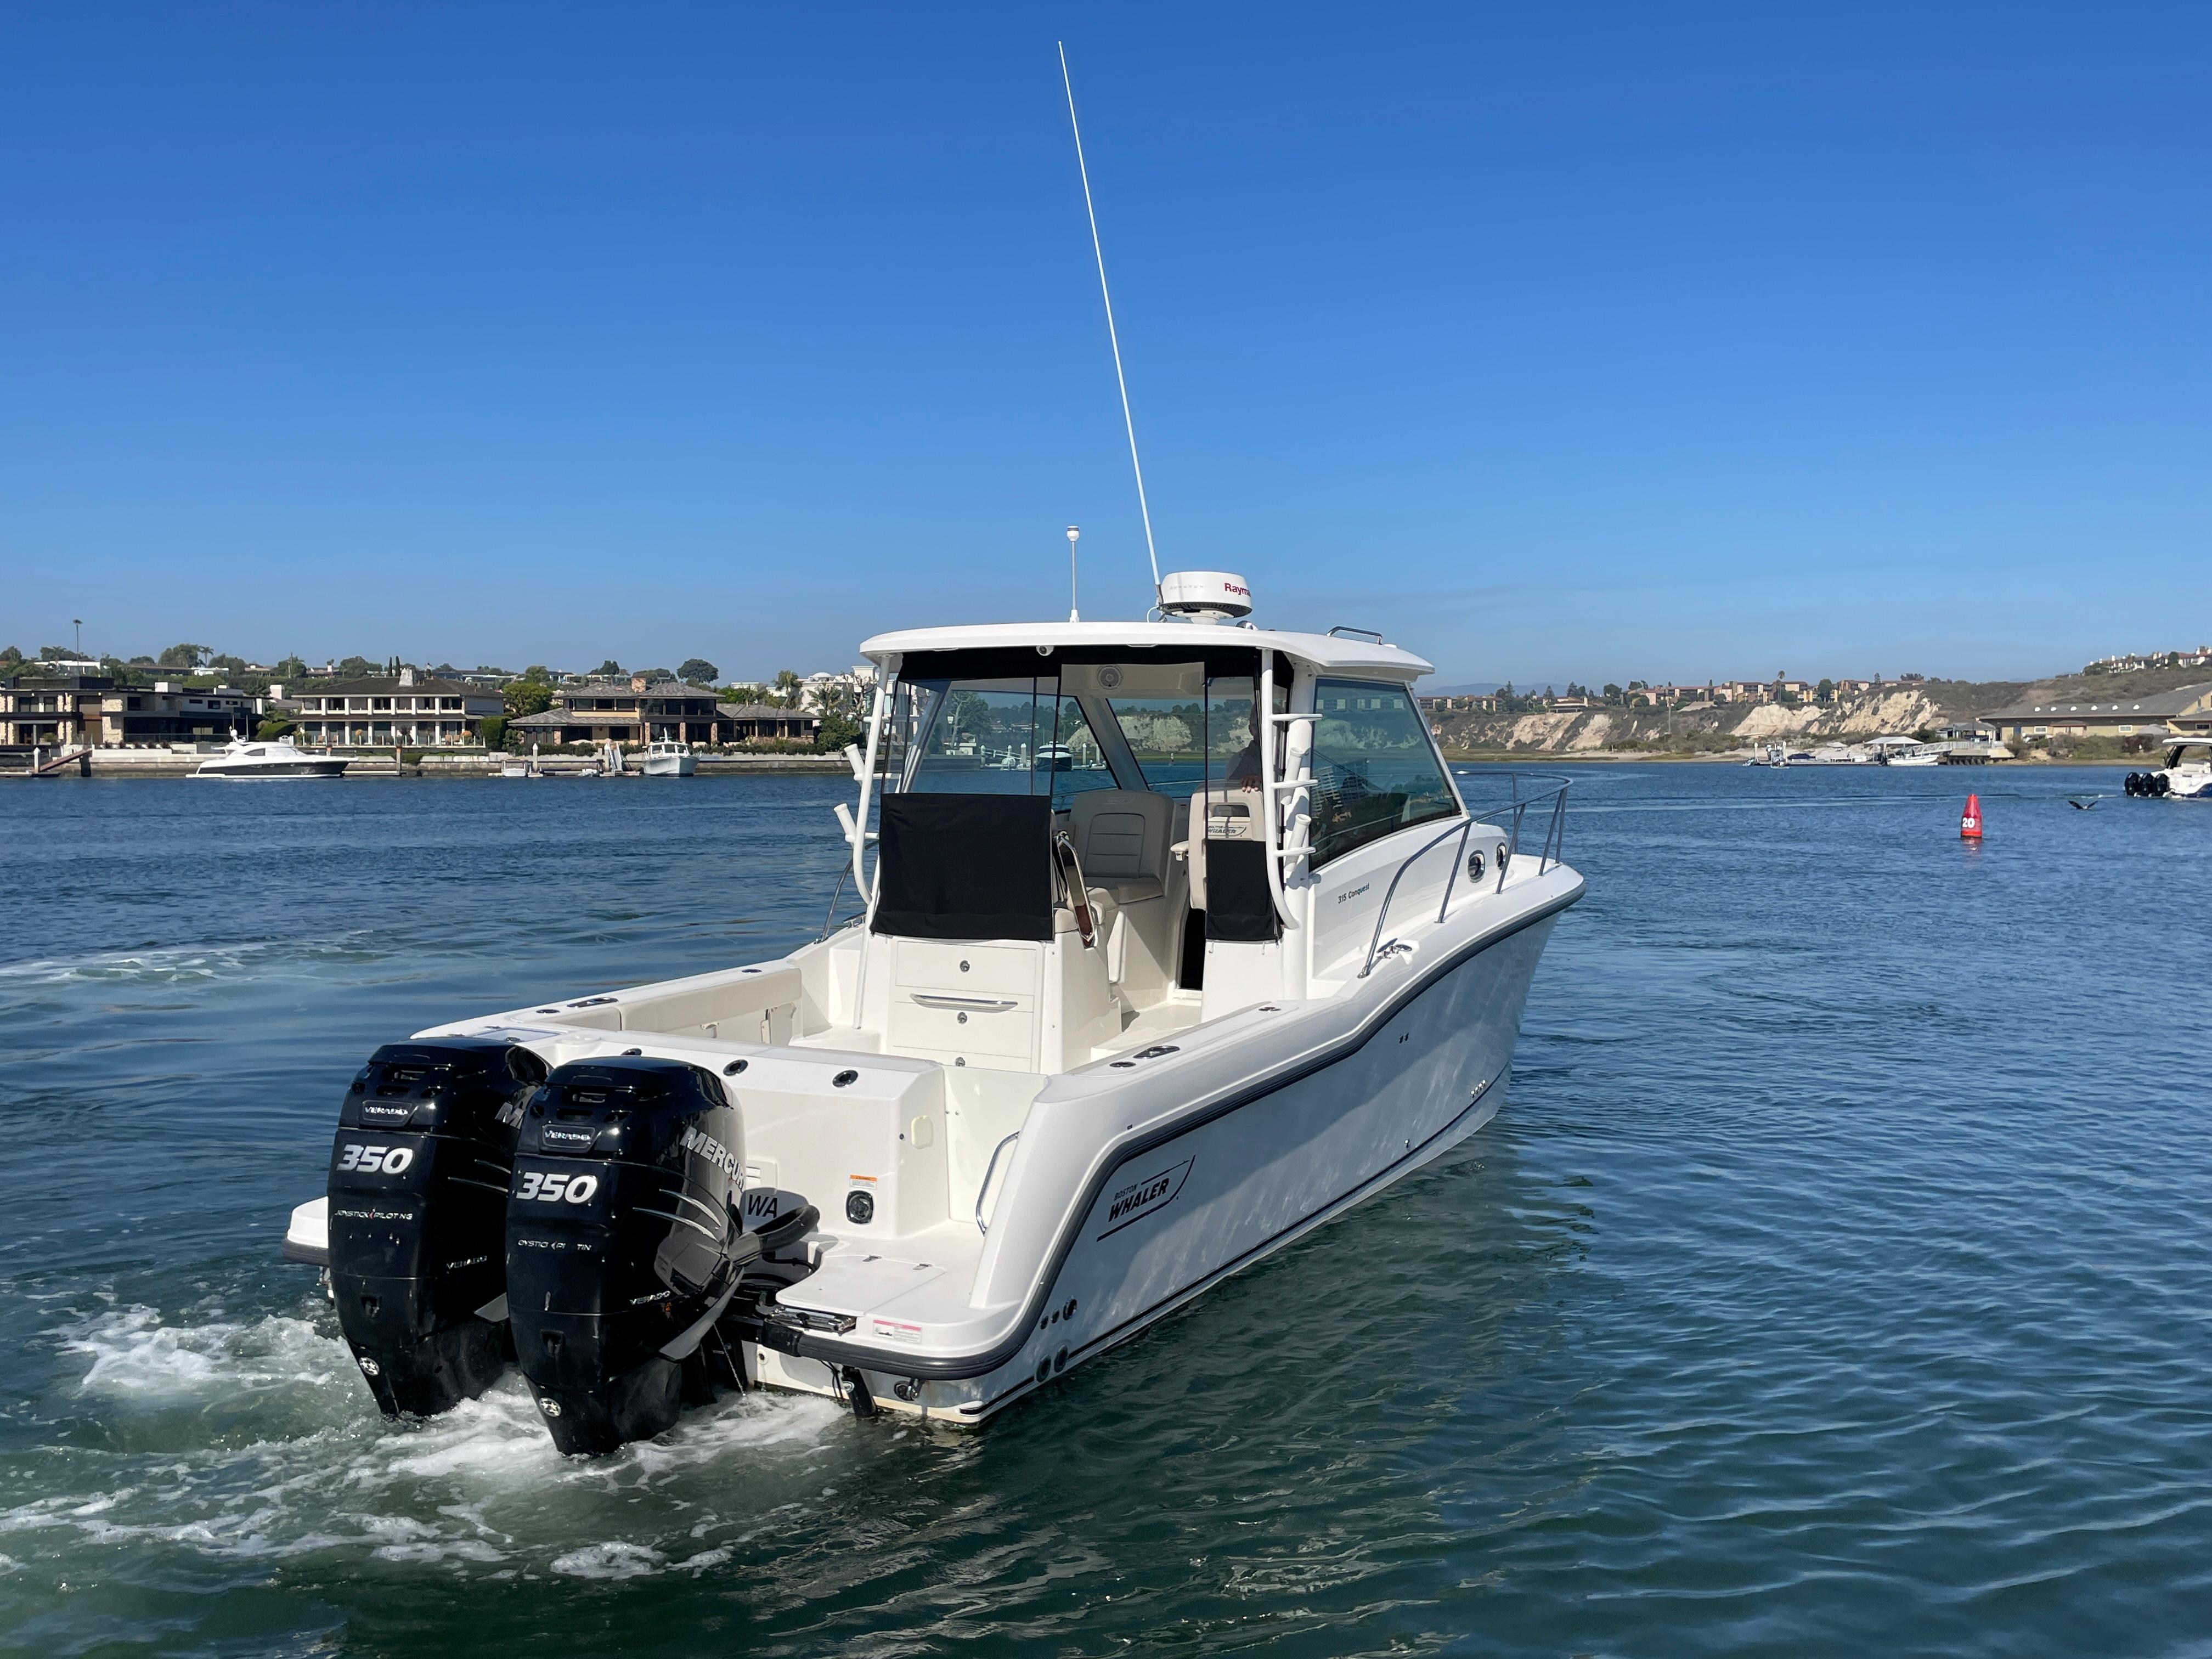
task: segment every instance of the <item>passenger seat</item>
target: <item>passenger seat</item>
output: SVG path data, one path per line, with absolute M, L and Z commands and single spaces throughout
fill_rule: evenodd
M 1104 889 L 1121 907 L 1158 897 L 1164 893 L 1174 802 L 1167 796 L 1145 792 L 1095 789 L 1073 797 L 1071 811 L 1072 831 L 1086 882 Z

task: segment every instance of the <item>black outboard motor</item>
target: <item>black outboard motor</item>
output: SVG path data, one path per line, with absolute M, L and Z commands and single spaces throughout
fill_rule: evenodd
M 733 1202 L 743 1182 L 743 1126 L 713 1072 L 678 1060 L 623 1056 L 561 1066 L 530 1103 L 517 1152 L 507 1214 L 507 1291 L 517 1356 L 558 1449 L 568 1455 L 600 1453 L 672 1427 L 684 1401 L 684 1375 L 761 1246 L 757 1236 L 741 1228 Z
M 541 1058 L 504 1039 L 451 1038 L 388 1044 L 376 1051 L 348 1090 L 328 1174 L 330 1278 L 342 1330 L 384 1413 L 438 1413 L 478 1395 L 500 1376 L 507 1351 L 502 1296 L 506 1192 L 525 1102 L 547 1073 Z

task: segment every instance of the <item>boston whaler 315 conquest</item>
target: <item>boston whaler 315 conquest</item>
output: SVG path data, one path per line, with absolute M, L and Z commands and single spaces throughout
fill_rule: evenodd
M 346 1096 L 324 1198 L 294 1213 L 286 1254 L 326 1267 L 345 1336 L 385 1409 L 434 1412 L 482 1390 L 513 1352 L 560 1447 L 585 1453 L 664 1431 L 717 1382 L 800 1389 L 960 1424 L 976 1423 L 1446 1152 L 1498 1109 L 1528 986 L 1552 923 L 1584 884 L 1559 858 L 1565 784 L 1525 788 L 1480 815 L 1464 805 L 1412 694 L 1428 663 L 1374 636 L 1254 629 L 1239 579 L 1187 572 L 1161 584 L 1169 620 L 926 629 L 877 636 L 862 647 L 881 672 L 864 748 L 850 750 L 860 800 L 837 808 L 861 913 L 781 959 L 438 1026 L 376 1051 Z

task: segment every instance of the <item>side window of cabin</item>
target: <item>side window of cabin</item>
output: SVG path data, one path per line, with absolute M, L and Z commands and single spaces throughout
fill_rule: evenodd
M 1457 815 L 1460 808 L 1419 709 L 1404 687 L 1395 684 L 1324 679 L 1317 684 L 1313 757 L 1313 864 L 1316 866 L 1407 825 Z

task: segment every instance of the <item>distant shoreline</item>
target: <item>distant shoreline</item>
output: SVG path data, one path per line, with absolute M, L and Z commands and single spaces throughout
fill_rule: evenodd
M 1746 751 L 1705 753 L 1585 750 L 1572 753 L 1536 750 L 1491 751 L 1446 749 L 1442 751 L 1448 763 L 1498 765 L 1607 764 L 1630 763 L 1746 765 L 1747 757 Z M 1977 769 L 2051 765 L 2145 768 L 2157 764 L 2154 756 L 2139 755 L 2116 757 L 2053 759 L 2045 755 L 1987 763 Z M 1794 762 L 1791 770 L 1812 766 L 1828 770 L 1843 763 Z
M 850 776 L 850 766 L 842 755 L 747 757 L 698 757 L 698 776 L 793 775 Z M 344 775 L 350 781 L 407 778 L 501 781 L 501 761 L 445 761 L 433 764 L 395 764 L 388 755 L 349 757 L 364 763 Z M 208 756 L 168 757 L 101 766 L 98 750 L 94 751 L 90 781 L 191 778 Z M 534 781 L 551 777 L 584 775 L 558 763 Z M 52 778 L 78 778 L 81 775 L 72 768 L 53 775 Z M 315 780 L 264 779 L 260 782 L 312 782 Z M 626 778 L 641 777 L 634 769 L 622 775 Z M 0 781 L 20 777 L 21 774 L 0 775 Z

